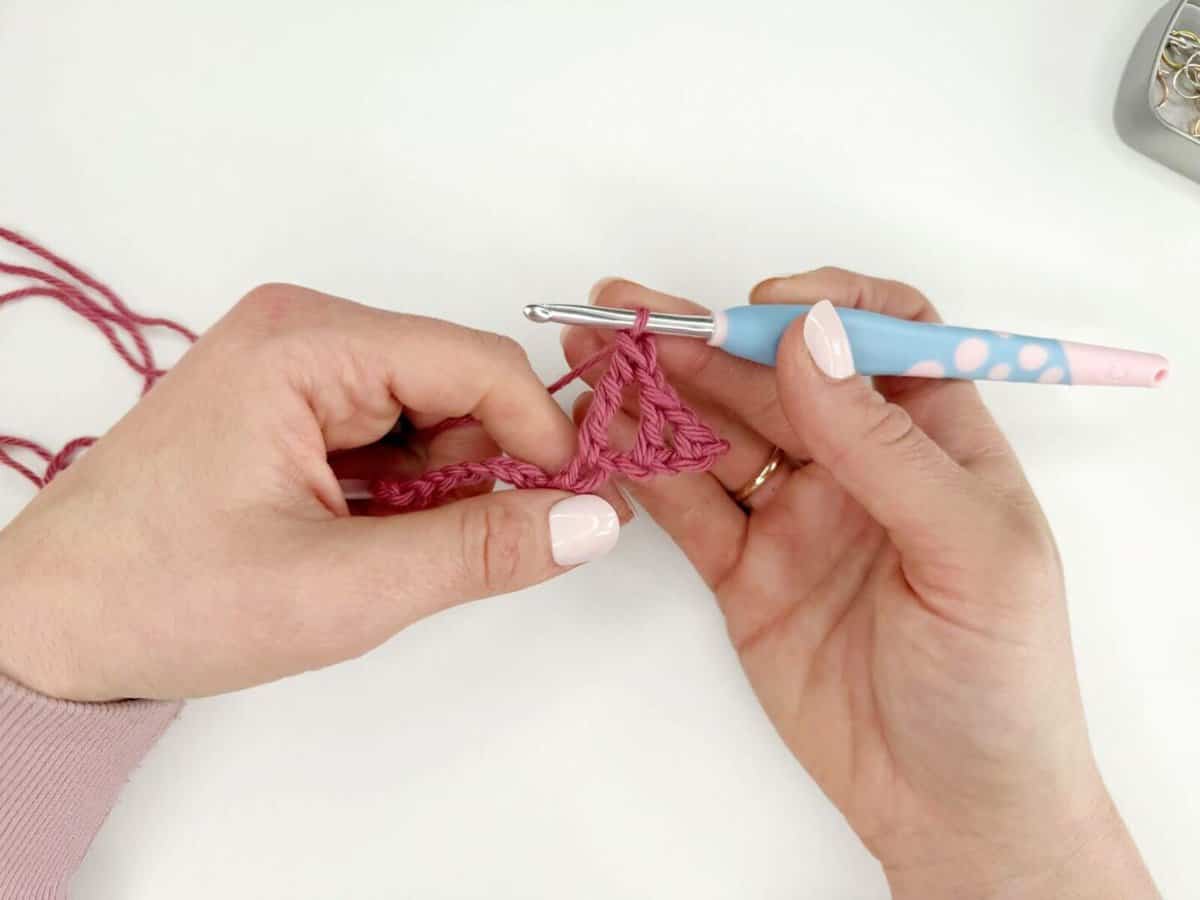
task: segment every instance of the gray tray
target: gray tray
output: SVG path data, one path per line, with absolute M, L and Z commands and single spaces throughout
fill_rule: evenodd
M 1160 58 L 1170 31 L 1181 28 L 1200 33 L 1200 0 L 1171 1 L 1149 24 L 1142 34 L 1125 69 L 1114 110 L 1114 119 L 1118 133 L 1129 146 L 1186 176 L 1200 183 L 1200 139 L 1189 134 L 1190 123 L 1200 116 L 1200 107 L 1192 103 L 1190 109 L 1176 99 L 1168 109 L 1161 111 L 1155 108 L 1161 96 L 1161 89 L 1156 78 Z

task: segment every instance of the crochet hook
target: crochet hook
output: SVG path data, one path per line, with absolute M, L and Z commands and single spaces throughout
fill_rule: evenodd
M 916 377 L 1060 384 L 1156 387 L 1165 382 L 1169 369 L 1168 360 L 1156 354 L 988 330 L 910 321 L 858 309 L 838 308 L 838 314 L 847 330 L 856 371 L 862 375 L 903 375 Z M 646 325 L 647 332 L 698 338 L 733 355 L 767 365 L 774 365 L 780 338 L 791 322 L 808 312 L 810 305 L 763 305 L 735 307 L 708 315 L 650 313 Z M 635 310 L 567 304 L 534 304 L 524 307 L 524 315 L 533 322 L 625 329 L 632 327 L 638 314 Z

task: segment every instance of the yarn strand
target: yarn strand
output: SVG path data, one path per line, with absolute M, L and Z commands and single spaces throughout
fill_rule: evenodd
M 195 333 L 173 320 L 143 315 L 132 310 L 113 290 L 78 267 L 16 231 L 0 226 L 0 241 L 30 253 L 60 274 L 25 265 L 0 262 L 0 274 L 26 279 L 30 284 L 0 294 L 0 306 L 31 298 L 53 299 L 93 325 L 130 369 L 142 378 L 141 394 L 147 392 L 166 370 L 159 367 L 145 332 L 151 328 L 164 328 L 175 332 L 190 342 L 196 340 Z M 0 464 L 11 468 L 38 488 L 43 487 L 72 462 L 79 452 L 95 442 L 94 436 L 73 438 L 56 453 L 27 438 L 0 435 Z M 31 453 L 43 463 L 41 473 L 13 457 L 5 448 Z

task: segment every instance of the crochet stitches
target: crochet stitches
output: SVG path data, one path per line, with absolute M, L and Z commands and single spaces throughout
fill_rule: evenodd
M 581 424 L 576 455 L 563 469 L 553 475 L 530 463 L 500 455 L 483 461 L 451 464 L 406 481 L 378 480 L 371 483 L 371 494 L 378 502 L 396 509 L 421 509 L 435 504 L 458 488 L 493 480 L 503 481 L 517 488 L 548 488 L 592 494 L 614 476 L 640 480 L 658 475 L 706 471 L 729 447 L 684 404 L 659 367 L 654 336 L 644 330 L 649 312 L 642 309 L 632 330 L 618 332 L 613 344 L 589 358 L 547 389 L 553 394 L 606 359 L 609 366 L 594 388 L 594 399 Z M 624 390 L 631 385 L 639 389 L 640 416 L 633 446 L 628 451 L 616 451 L 610 444 L 610 425 L 621 406 Z M 434 426 L 439 430 L 468 423 L 470 419 L 455 419 Z

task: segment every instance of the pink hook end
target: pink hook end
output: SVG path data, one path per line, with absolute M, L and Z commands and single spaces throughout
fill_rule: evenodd
M 1150 387 L 1158 387 L 1165 383 L 1169 374 L 1169 361 L 1162 355 L 1069 342 L 1062 342 L 1069 368 L 1071 383 L 1078 385 L 1100 385 Z

